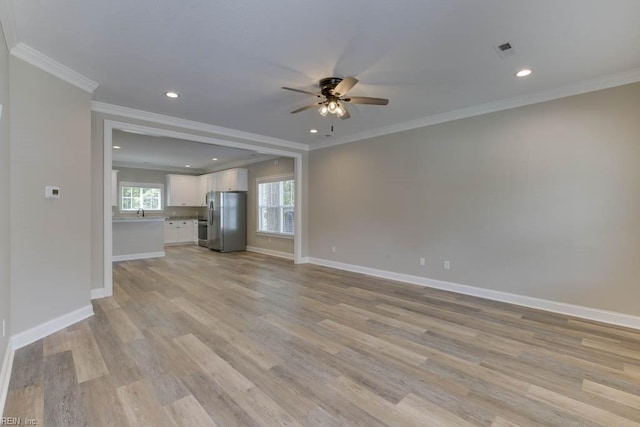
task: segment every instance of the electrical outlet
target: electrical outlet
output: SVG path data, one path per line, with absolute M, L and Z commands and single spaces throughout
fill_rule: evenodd
M 443 264 L 443 266 L 445 270 L 449 270 L 450 268 L 450 261 L 446 260 L 445 260 Z
M 334 246 L 332 246 L 331 251 L 332 249 L 332 253 L 336 253 L 336 247 Z
M 425 266 L 426 262 L 425 258 L 423 257 L 422 256 L 419 260 L 419 262 L 421 266 Z

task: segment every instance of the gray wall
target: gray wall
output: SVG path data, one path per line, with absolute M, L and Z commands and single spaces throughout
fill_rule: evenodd
M 247 220 L 247 244 L 254 247 L 276 251 L 290 254 L 294 254 L 294 240 L 289 238 L 284 238 L 275 236 L 259 235 L 257 231 L 257 191 L 256 180 L 259 178 L 277 175 L 294 175 L 294 159 L 282 157 L 277 159 L 260 162 L 242 166 L 248 169 Z
M 640 166 L 640 83 L 475 117 L 314 151 L 310 155 L 309 188 L 310 201 L 309 256 L 358 265 L 640 316 L 640 262 Z M 443 270 L 443 260 L 451 261 L 451 270 Z M 420 267 L 418 257 L 426 257 L 427 267 Z
M 164 252 L 164 221 L 136 221 L 124 221 L 114 222 L 112 230 L 113 238 L 113 255 L 116 256 L 159 252 Z
M 10 62 L 11 130 L 11 182 L 10 211 L 11 231 L 12 333 L 16 334 L 90 304 L 91 259 L 91 173 L 90 169 L 91 111 L 91 95 L 12 56 Z M 57 200 L 45 200 L 44 194 L 45 185 L 58 185 L 62 196 Z
M 2 320 L 6 321 L 6 336 L 2 337 L 0 330 L 0 360 L 3 360 L 9 338 L 11 334 L 10 315 L 10 224 L 10 203 L 6 203 L 10 198 L 10 135 L 9 122 L 10 116 L 9 93 L 9 56 L 2 29 L 0 26 L 0 103 L 2 107 L 2 116 L 0 120 L 0 184 L 0 199 L 6 202 L 0 204 L 0 329 Z

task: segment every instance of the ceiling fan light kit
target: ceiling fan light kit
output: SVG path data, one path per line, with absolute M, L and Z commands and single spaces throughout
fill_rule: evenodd
M 281 87 L 283 89 L 314 96 L 321 99 L 320 101 L 291 111 L 292 115 L 319 106 L 318 112 L 324 117 L 330 114 L 334 114 L 343 120 L 350 118 L 350 115 L 344 103 L 379 105 L 387 105 L 389 101 L 388 99 L 366 97 L 343 97 L 359 82 L 356 78 L 349 76 L 344 78 L 334 77 L 323 78 L 319 81 L 320 93 L 315 93 L 298 89 L 286 87 Z

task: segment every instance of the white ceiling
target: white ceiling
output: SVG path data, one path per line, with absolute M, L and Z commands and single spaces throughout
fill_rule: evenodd
M 311 145 L 320 144 L 330 132 L 331 121 L 312 109 L 293 116 L 289 111 L 313 102 L 312 97 L 279 89 L 282 85 L 314 91 L 320 77 L 353 75 L 361 81 L 349 95 L 390 98 L 389 106 L 349 105 L 352 119 L 335 122 L 334 138 L 345 138 L 463 108 L 548 91 L 610 75 L 640 69 L 640 0 L 348 0 L 326 0 L 319 2 L 292 0 L 236 0 L 227 2 L 158 0 L 12 0 L 17 40 L 100 84 L 94 100 Z M 518 53 L 506 59 L 500 59 L 493 46 L 509 41 Z M 534 68 L 534 74 L 526 79 L 516 79 L 513 74 L 523 66 Z M 168 99 L 163 94 L 170 89 L 181 93 L 177 100 Z M 319 128 L 318 135 L 309 134 L 309 128 Z
M 168 170 L 177 170 L 187 172 L 202 173 L 240 164 L 263 160 L 271 157 L 262 155 L 254 151 L 226 147 L 171 138 L 125 132 L 118 130 L 113 130 L 113 145 L 121 148 L 112 150 L 112 160 L 115 166 L 141 167 Z M 213 158 L 219 159 L 214 161 Z

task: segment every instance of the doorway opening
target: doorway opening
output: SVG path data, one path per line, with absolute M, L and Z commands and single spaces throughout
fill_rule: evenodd
M 112 187 L 113 135 L 116 130 L 153 136 L 183 140 L 226 147 L 256 151 L 262 155 L 269 155 L 293 158 L 294 162 L 295 192 L 295 212 L 296 220 L 294 226 L 294 253 L 293 258 L 295 263 L 303 263 L 302 255 L 303 239 L 302 233 L 303 227 L 302 200 L 303 178 L 303 169 L 302 154 L 297 152 L 284 149 L 269 148 L 257 145 L 226 140 L 148 126 L 110 120 L 104 120 L 103 151 L 104 210 L 103 227 L 103 281 L 104 285 L 102 289 L 92 291 L 92 299 L 113 295 L 112 258 L 113 247 L 112 232 Z

